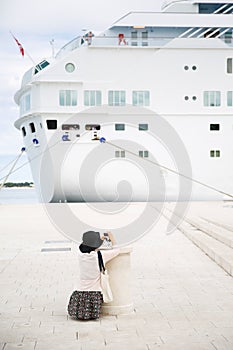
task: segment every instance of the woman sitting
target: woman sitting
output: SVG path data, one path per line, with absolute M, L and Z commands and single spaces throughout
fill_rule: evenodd
M 103 297 L 100 282 L 100 272 L 98 254 L 98 250 L 103 243 L 104 237 L 100 237 L 100 232 L 88 231 L 83 234 L 81 245 L 79 247 L 78 255 L 80 271 L 79 286 L 78 291 L 74 291 L 70 298 L 70 301 L 68 307 L 68 312 L 71 317 L 82 320 L 98 319 L 100 315 L 103 301 Z M 119 249 L 103 250 L 102 255 L 104 264 L 105 264 L 119 254 Z M 109 231 L 108 236 L 114 246 L 115 242 L 113 236 Z

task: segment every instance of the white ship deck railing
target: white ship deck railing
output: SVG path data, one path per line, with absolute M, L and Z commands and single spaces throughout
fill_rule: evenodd
M 185 48 L 185 41 L 183 40 L 192 39 L 211 40 L 216 39 L 220 40 L 228 46 L 233 47 L 233 39 L 224 35 L 230 28 L 217 28 L 216 32 L 222 29 L 223 31 L 219 33 L 216 37 L 211 37 L 211 34 L 206 37 L 201 36 L 204 32 L 197 36 L 187 35 L 189 36 L 171 37 L 157 37 L 141 38 L 137 38 L 133 39 L 130 37 L 125 36 L 126 45 L 123 44 L 119 45 L 119 41 L 118 36 L 97 36 L 93 37 L 92 41 L 90 46 L 103 47 L 109 47 L 107 46 L 114 47 L 114 46 L 121 47 L 128 47 L 126 46 L 135 47 L 163 47 L 174 39 L 178 39 L 182 40 L 181 45 L 183 44 Z M 79 36 L 67 44 L 57 53 L 56 58 L 60 58 L 66 55 L 67 53 L 72 51 L 79 47 L 84 46 L 88 46 L 88 44 L 85 40 L 83 44 L 81 43 L 84 37 Z M 205 28 L 200 28 L 202 29 L 196 31 L 196 35 Z M 210 29 L 210 28 L 205 31 L 207 33 Z

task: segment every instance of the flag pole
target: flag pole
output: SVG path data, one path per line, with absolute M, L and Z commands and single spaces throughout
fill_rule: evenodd
M 28 50 L 27 52 L 24 48 L 25 53 L 29 59 L 30 59 L 33 64 L 33 66 L 36 66 L 36 63 L 33 59 L 28 52 Z

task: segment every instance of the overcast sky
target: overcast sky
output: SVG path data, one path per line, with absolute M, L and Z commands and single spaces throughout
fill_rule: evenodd
M 16 44 L 9 32 L 10 30 L 23 46 L 26 51 L 31 55 L 35 62 L 40 62 L 43 58 L 51 56 L 51 46 L 49 42 L 51 39 L 55 39 L 55 53 L 66 43 L 82 33 L 82 29 L 89 29 L 98 32 L 103 30 L 108 27 L 116 20 L 130 11 L 160 11 L 163 0 L 93 0 L 86 1 L 74 0 L 42 0 L 38 1 L 32 0 L 0 0 L 0 35 L 1 39 L 0 64 L 0 155 L 13 154 L 17 154 L 23 145 L 23 141 L 19 132 L 14 128 L 13 124 L 18 116 L 18 108 L 13 101 L 14 93 L 19 89 L 22 77 L 25 71 L 30 68 L 32 64 L 28 57 L 22 57 Z

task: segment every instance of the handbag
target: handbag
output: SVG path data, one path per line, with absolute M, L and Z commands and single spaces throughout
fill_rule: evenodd
M 100 281 L 103 297 L 103 301 L 106 303 L 110 303 L 112 300 L 113 302 L 113 297 L 109 281 L 109 275 L 104 265 L 102 255 L 100 251 L 98 251 L 98 257 L 100 273 Z

